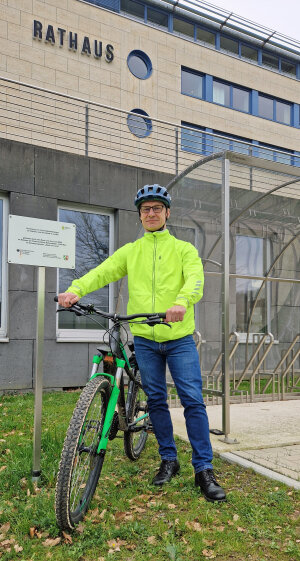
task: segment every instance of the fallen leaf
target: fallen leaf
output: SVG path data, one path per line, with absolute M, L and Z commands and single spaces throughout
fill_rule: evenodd
M 154 536 L 150 536 L 147 538 L 147 542 L 151 544 L 156 544 L 156 537 Z
M 235 521 L 239 520 L 239 518 L 240 518 L 238 514 L 234 514 L 233 519 Z
M 6 468 L 7 470 L 7 466 L 6 465 L 2 465 L 4 466 L 1 466 L 0 471 L 1 472 L 5 470 Z
M 237 527 L 237 531 L 240 532 L 246 532 L 246 529 L 241 527 Z
M 76 530 L 77 532 L 81 534 L 82 532 L 83 534 L 84 529 L 84 525 L 81 523 L 77 525 Z
M 4 533 L 4 534 L 8 532 L 10 528 L 10 523 L 8 522 L 4 524 L 0 527 L 0 533 Z
M 33 539 L 35 535 L 36 529 L 35 527 L 30 527 L 29 532 L 30 538 Z
M 203 551 L 202 549 L 202 554 L 206 557 L 210 559 L 215 558 L 216 556 L 216 555 L 212 550 L 204 549 Z
M 23 551 L 23 547 L 22 547 L 17 544 L 14 545 L 14 550 L 18 553 L 22 551 Z
M 171 509 L 175 509 L 176 507 L 176 505 L 174 504 L 168 504 L 168 508 Z
M 42 542 L 42 545 L 46 547 L 53 547 L 57 545 L 61 542 L 61 537 L 56 537 L 58 538 L 49 538 Z
M 73 542 L 72 537 L 64 531 L 62 533 L 64 538 L 64 542 L 67 544 L 72 544 Z
M 102 510 L 102 511 L 99 516 L 100 519 L 103 519 L 107 511 L 107 509 L 106 509 Z
M 186 521 L 185 525 L 190 529 L 196 531 L 201 531 L 202 529 L 202 528 L 199 522 L 195 521 Z

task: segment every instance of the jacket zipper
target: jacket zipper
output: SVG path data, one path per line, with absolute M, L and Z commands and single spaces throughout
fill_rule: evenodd
M 154 237 L 154 242 L 153 257 L 153 261 L 152 280 L 152 311 L 154 314 L 155 310 L 155 270 L 156 256 L 157 240 L 155 236 Z M 152 335 L 154 342 L 155 340 L 154 329 L 154 325 L 152 328 Z

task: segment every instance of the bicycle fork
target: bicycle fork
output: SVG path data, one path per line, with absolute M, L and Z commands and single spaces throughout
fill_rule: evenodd
M 97 454 L 103 454 L 106 450 L 110 432 L 112 421 L 120 393 L 120 386 L 122 378 L 123 370 L 125 364 L 125 360 L 120 359 L 116 357 L 117 370 L 115 376 L 107 373 L 100 373 L 96 372 L 99 362 L 93 365 L 93 368 L 90 379 L 100 376 L 104 376 L 110 379 L 112 387 L 112 390 L 109 401 L 107 405 L 107 409 L 105 417 L 102 431 L 100 441 L 97 448 Z

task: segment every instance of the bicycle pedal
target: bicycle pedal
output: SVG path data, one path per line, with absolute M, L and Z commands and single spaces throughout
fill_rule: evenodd
M 152 423 L 148 423 L 148 425 L 146 427 L 146 432 L 149 433 L 154 433 L 154 431 Z

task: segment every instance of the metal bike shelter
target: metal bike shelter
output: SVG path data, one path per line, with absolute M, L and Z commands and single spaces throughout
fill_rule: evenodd
M 205 272 L 205 287 L 203 300 L 195 307 L 196 331 L 196 343 L 201 352 L 202 375 L 204 383 L 203 391 L 213 403 L 214 399 L 222 403 L 222 429 L 225 441 L 229 441 L 230 427 L 230 402 L 235 400 L 235 396 L 243 396 L 243 384 L 247 381 L 247 399 L 283 399 L 300 397 L 299 333 L 300 279 L 300 169 L 294 166 L 229 151 L 225 151 L 202 158 L 177 175 L 167 186 L 172 196 L 172 211 L 168 227 L 177 237 L 191 242 L 196 246 L 203 261 Z

